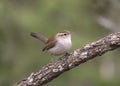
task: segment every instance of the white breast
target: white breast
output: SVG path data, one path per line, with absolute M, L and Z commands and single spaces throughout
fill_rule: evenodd
M 57 41 L 56 45 L 52 48 L 48 50 L 49 53 L 53 55 L 60 55 L 65 53 L 70 49 L 72 45 L 71 41 L 71 37 L 70 37 L 66 39 L 64 38 L 62 38 L 58 40 Z

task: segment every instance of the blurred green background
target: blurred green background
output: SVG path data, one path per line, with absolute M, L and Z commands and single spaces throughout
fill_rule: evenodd
M 30 32 L 35 32 L 43 34 L 47 37 L 49 37 L 56 33 L 56 32 L 64 30 L 64 29 L 69 30 L 73 33 L 72 38 L 73 46 L 71 50 L 72 51 L 77 48 L 81 47 L 88 43 L 95 41 L 107 35 L 112 32 L 120 31 L 119 29 L 120 23 L 120 0 L 0 0 L 0 86 L 10 86 L 17 82 L 30 75 L 30 73 L 38 70 L 45 65 L 51 61 L 51 56 L 47 53 L 41 51 L 43 44 L 39 41 L 29 36 Z M 59 77 L 52 81 L 45 86 L 102 86 L 120 86 L 120 49 L 114 50 L 116 51 L 109 52 L 98 58 L 96 58 L 81 65 L 63 74 Z M 55 57 L 56 60 L 59 57 Z

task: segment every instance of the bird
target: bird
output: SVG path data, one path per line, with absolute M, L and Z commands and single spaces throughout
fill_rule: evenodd
M 62 30 L 64 31 L 61 31 L 57 33 L 51 37 L 47 38 L 44 36 L 40 34 L 32 32 L 31 33 L 30 35 L 35 38 L 39 40 L 45 45 L 43 49 L 41 50 L 44 51 L 48 51 L 48 53 L 50 53 L 52 55 L 56 56 L 60 55 L 65 54 L 68 52 L 68 49 L 69 51 L 72 46 L 71 36 L 71 32 L 67 30 Z

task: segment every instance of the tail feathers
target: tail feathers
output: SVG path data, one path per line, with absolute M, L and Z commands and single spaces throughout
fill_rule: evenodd
M 31 33 L 30 35 L 35 38 L 41 41 L 45 44 L 46 43 L 48 39 L 42 35 L 32 32 Z

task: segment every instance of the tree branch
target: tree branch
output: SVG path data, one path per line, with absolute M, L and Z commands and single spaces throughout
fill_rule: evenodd
M 113 50 L 120 47 L 120 32 L 116 32 L 118 33 L 114 33 L 107 36 L 95 42 L 93 42 L 84 46 L 83 48 L 77 49 L 71 53 L 66 55 L 65 55 L 57 60 L 53 62 L 49 63 L 45 66 L 43 67 L 38 71 L 34 73 L 30 73 L 32 74 L 27 78 L 23 80 L 22 80 L 15 85 L 13 86 L 41 86 L 49 82 L 57 77 L 66 71 L 67 71 L 87 61 L 96 57 L 96 56 L 100 56 L 106 52 L 109 51 Z

